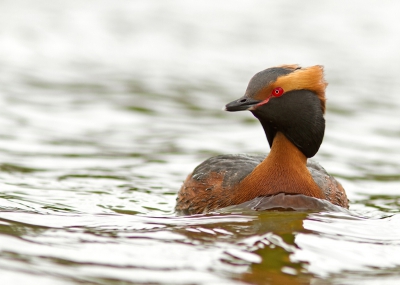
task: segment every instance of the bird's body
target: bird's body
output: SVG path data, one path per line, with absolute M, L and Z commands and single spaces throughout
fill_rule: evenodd
M 177 212 L 185 214 L 194 214 L 210 212 L 221 208 L 242 203 L 261 196 L 270 196 L 282 193 L 293 195 L 302 195 L 327 200 L 333 204 L 348 208 L 348 202 L 345 192 L 341 185 L 318 164 L 306 159 L 315 155 L 319 148 L 324 134 L 325 122 L 323 115 L 325 108 L 325 90 L 326 84 L 323 78 L 322 68 L 318 66 L 303 69 L 294 65 L 271 68 L 258 73 L 252 78 L 247 89 L 245 96 L 228 104 L 225 110 L 230 111 L 250 110 L 260 121 L 264 129 L 271 148 L 269 156 L 229 155 L 223 155 L 210 158 L 198 166 L 186 179 L 178 195 L 176 208 Z

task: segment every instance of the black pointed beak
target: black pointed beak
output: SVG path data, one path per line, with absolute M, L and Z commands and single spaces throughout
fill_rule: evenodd
M 238 99 L 229 103 L 225 106 L 225 110 L 228 111 L 232 112 L 237 111 L 249 110 L 254 106 L 261 102 L 260 100 L 256 100 L 248 97 L 242 97 Z

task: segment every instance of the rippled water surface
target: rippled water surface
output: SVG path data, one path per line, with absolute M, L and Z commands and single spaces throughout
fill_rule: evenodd
M 1 1 L 0 9 L 0 284 L 339 284 L 400 284 L 400 86 L 400 32 L 399 4 L 394 1 L 353 1 L 349 3 L 304 1 L 56 1 Z M 344 185 L 350 199 L 350 212 L 259 212 L 227 211 L 216 214 L 177 217 L 173 210 L 177 191 L 188 173 L 200 162 L 213 155 L 228 153 L 267 153 L 269 148 L 262 129 L 250 113 L 227 113 L 220 110 L 223 105 L 241 96 L 253 74 L 265 68 L 285 63 L 298 63 L 305 66 L 323 63 L 329 85 L 326 135 L 320 151 L 315 158 Z

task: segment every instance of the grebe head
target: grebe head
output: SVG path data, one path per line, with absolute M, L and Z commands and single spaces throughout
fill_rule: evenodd
M 325 128 L 325 120 L 323 116 L 325 109 L 325 89 L 327 85 L 324 79 L 323 70 L 323 66 L 314 66 L 306 68 L 302 68 L 297 65 L 283 65 L 285 66 L 274 67 L 264 70 L 254 75 L 250 81 L 244 96 L 226 105 L 226 111 L 235 111 L 250 110 L 254 116 L 258 118 L 264 129 L 270 146 L 272 146 L 276 132 L 281 132 L 308 158 L 314 156 L 317 152 L 322 142 Z

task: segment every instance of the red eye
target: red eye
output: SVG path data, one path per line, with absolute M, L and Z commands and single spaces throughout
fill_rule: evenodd
M 275 88 L 274 88 L 272 92 L 272 96 L 277 97 L 281 96 L 284 92 L 284 91 L 281 87 L 277 87 Z

